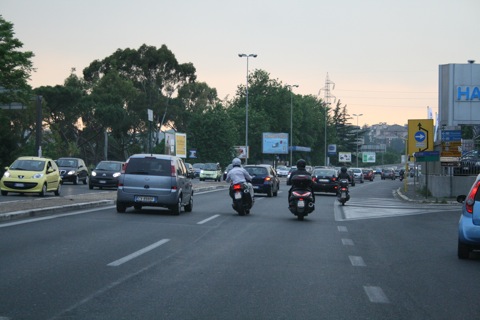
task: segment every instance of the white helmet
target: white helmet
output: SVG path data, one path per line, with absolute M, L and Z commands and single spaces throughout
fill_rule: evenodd
M 232 166 L 241 166 L 241 160 L 238 158 L 234 158 L 232 161 Z

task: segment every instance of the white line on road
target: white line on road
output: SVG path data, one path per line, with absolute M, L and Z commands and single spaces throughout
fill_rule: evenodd
M 348 239 L 342 238 L 342 241 L 343 245 L 349 245 L 353 246 L 354 244 L 353 240 L 352 239 Z
M 337 228 L 339 232 L 348 232 L 348 230 L 346 226 L 338 226 Z
M 365 267 L 366 267 L 366 265 L 362 257 L 358 256 L 349 256 L 349 258 L 351 262 L 352 266 Z
M 390 303 L 390 301 L 389 300 L 380 287 L 368 286 L 364 286 L 364 289 L 366 293 L 369 298 L 370 302 L 377 303 Z
M 115 267 L 127 262 L 137 257 L 154 249 L 170 241 L 170 239 L 163 239 L 159 241 L 142 249 L 135 252 L 122 258 L 112 262 L 107 265 Z
M 220 216 L 220 215 L 217 214 L 217 215 L 212 216 L 206 219 L 199 222 L 196 223 L 198 224 L 203 224 Z

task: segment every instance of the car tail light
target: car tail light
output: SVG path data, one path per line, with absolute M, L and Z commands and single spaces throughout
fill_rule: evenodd
M 171 161 L 171 175 L 172 177 L 176 177 L 176 171 L 174 161 Z
M 317 178 L 316 177 L 312 177 L 312 181 L 315 182 L 317 181 Z
M 265 177 L 264 181 L 267 182 L 271 180 L 271 177 Z
M 473 208 L 475 201 L 475 197 L 479 188 L 480 184 L 480 181 L 477 181 L 470 191 L 465 202 L 466 206 L 466 211 L 469 213 L 473 213 Z
M 338 179 L 336 177 L 332 177 L 331 181 L 332 180 L 334 182 Z

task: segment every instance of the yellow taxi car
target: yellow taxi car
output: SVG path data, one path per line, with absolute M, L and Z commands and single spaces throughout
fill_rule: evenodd
M 5 196 L 9 193 L 37 193 L 41 196 L 45 196 L 46 192 L 54 192 L 55 196 L 60 196 L 61 183 L 61 179 L 58 167 L 52 159 L 41 157 L 24 156 L 16 159 L 10 166 L 5 168 L 6 171 L 0 181 L 0 190 L 2 195 Z

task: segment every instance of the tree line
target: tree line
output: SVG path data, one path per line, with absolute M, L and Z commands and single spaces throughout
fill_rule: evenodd
M 223 100 L 219 99 L 216 89 L 196 80 L 196 69 L 192 63 L 180 63 L 165 44 L 158 48 L 144 44 L 137 49 L 119 49 L 107 57 L 93 61 L 82 70 L 82 76 L 76 76 L 74 68 L 61 85 L 32 88 L 27 83 L 34 69 L 32 63 L 33 52 L 21 51 L 23 44 L 14 37 L 13 24 L 0 17 L 0 57 L 5 63 L 0 65 L 0 87 L 5 88 L 0 94 L 0 104 L 19 102 L 27 107 L 23 110 L 0 109 L 0 163 L 2 168 L 21 155 L 38 155 L 35 149 L 36 111 L 35 97 L 41 97 L 42 117 L 42 154 L 53 159 L 66 156 L 83 158 L 89 165 L 94 165 L 105 158 L 104 151 L 107 143 L 107 159 L 124 161 L 129 155 L 142 152 L 165 153 L 165 147 L 161 137 L 152 133 L 161 130 L 173 130 L 187 135 L 187 149 L 197 149 L 197 158 L 185 160 L 189 162 L 219 162 L 224 166 L 229 163 L 235 154 L 234 146 L 245 146 L 246 85 L 238 85 L 234 97 Z M 290 116 L 293 109 L 293 145 L 310 147 L 312 151 L 307 153 L 295 152 L 293 160 L 304 158 L 311 164 L 325 165 L 325 131 L 327 135 L 327 144 L 337 144 L 337 151 L 355 152 L 357 127 L 350 125 L 351 116 L 347 113 L 347 106 L 338 101 L 333 105 L 328 105 L 318 96 L 296 94 L 290 91 L 290 87 L 278 79 L 272 79 L 268 71 L 257 69 L 249 73 L 248 84 L 249 125 L 248 129 L 250 153 L 248 163 L 259 163 L 273 160 L 273 155 L 262 154 L 262 132 L 290 133 Z M 153 110 L 153 123 L 148 118 L 147 109 Z M 289 155 L 279 155 L 278 160 L 287 162 Z

